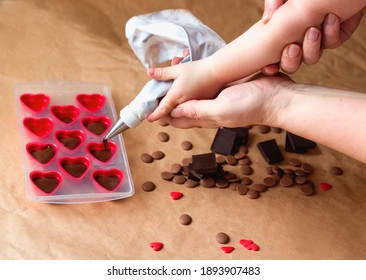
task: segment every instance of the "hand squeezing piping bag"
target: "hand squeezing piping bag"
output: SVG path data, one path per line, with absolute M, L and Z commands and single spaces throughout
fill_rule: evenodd
M 185 50 L 189 50 L 190 55 L 183 59 L 181 63 L 202 59 L 211 55 L 226 44 L 216 33 L 197 19 L 189 12 L 185 10 L 164 10 L 159 12 L 133 17 L 126 24 L 125 32 L 129 43 L 135 54 L 146 68 L 172 60 L 174 56 L 179 56 Z M 151 113 L 156 109 L 160 101 L 166 94 L 174 81 L 164 81 L 150 80 L 142 89 L 132 102 L 120 111 L 120 118 L 102 140 L 106 141 L 129 128 L 135 128 Z

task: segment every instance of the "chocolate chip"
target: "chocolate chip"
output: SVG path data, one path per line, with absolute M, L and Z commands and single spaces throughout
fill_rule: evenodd
M 188 188 L 194 188 L 198 186 L 199 184 L 199 182 L 198 181 L 194 181 L 194 180 L 189 179 L 183 184 Z
M 241 195 L 246 195 L 249 190 L 247 186 L 242 184 L 240 184 L 236 187 L 236 191 Z
M 283 169 L 277 166 L 273 166 L 272 169 L 273 173 L 282 177 L 284 173 L 285 173 Z
M 270 131 L 270 127 L 265 125 L 259 125 L 258 128 L 259 133 L 262 134 L 266 134 Z
M 293 185 L 293 181 L 292 177 L 288 175 L 284 175 L 279 182 L 281 186 L 287 187 L 291 187 Z
M 227 155 L 225 158 L 226 162 L 230 165 L 236 165 L 237 161 L 235 157 L 232 155 Z
M 145 192 L 149 192 L 153 191 L 156 187 L 156 186 L 153 182 L 149 181 L 147 181 L 142 184 L 142 188 Z
M 268 190 L 268 186 L 267 186 L 263 184 L 256 184 L 252 186 L 252 190 L 255 190 L 259 192 L 264 192 Z
M 227 159 L 223 156 L 217 156 L 216 159 L 217 164 L 218 164 L 222 165 L 227 163 L 226 160 Z
M 263 180 L 264 185 L 266 185 L 268 187 L 273 187 L 277 185 L 277 182 L 275 178 L 271 177 L 265 177 Z
M 252 179 L 251 179 L 248 177 L 245 177 L 241 178 L 241 184 L 243 184 L 247 186 L 252 184 L 253 183 Z
M 238 160 L 242 159 L 246 157 L 246 153 L 242 152 L 238 152 L 234 154 L 234 158 Z
M 283 160 L 283 157 L 275 139 L 271 139 L 271 140 L 264 141 L 257 144 L 257 148 L 258 148 L 261 154 L 266 161 L 267 163 L 272 164 L 280 162 Z
M 167 171 L 161 173 L 161 177 L 165 180 L 170 181 L 172 180 L 174 176 L 173 173 L 169 172 L 165 172 Z
M 302 166 L 302 168 L 306 174 L 312 174 L 314 170 L 312 166 L 311 165 L 307 163 L 303 163 Z
M 225 179 L 219 179 L 215 181 L 215 183 L 216 187 L 224 189 L 222 188 L 226 188 L 229 187 L 229 183 L 230 185 L 229 181 L 228 181 Z
M 296 172 L 292 169 L 288 168 L 284 168 L 283 170 L 285 174 L 292 175 L 296 174 L 294 173 Z
M 305 176 L 306 175 L 305 171 L 304 171 L 301 169 L 295 169 L 294 172 L 296 176 Z
M 306 183 L 308 179 L 304 176 L 297 176 L 295 179 L 295 181 L 297 184 L 302 185 Z
M 269 175 L 270 175 L 274 174 L 273 169 L 273 167 L 271 166 L 270 166 L 266 167 L 265 171 L 266 169 L 266 174 Z
M 293 166 L 297 167 L 301 166 L 302 162 L 299 160 L 295 158 L 291 158 L 290 160 L 289 158 L 289 164 Z
M 242 185 L 238 182 L 233 182 L 232 184 L 231 182 L 229 186 L 231 190 L 236 191 L 239 185 Z
M 169 139 L 169 135 L 165 132 L 159 132 L 158 135 L 158 139 L 162 142 L 167 142 Z
M 172 164 L 171 169 L 171 173 L 173 173 L 175 175 L 180 174 L 183 168 L 180 164 L 174 163 L 176 164 Z
M 174 183 L 179 184 L 184 184 L 186 181 L 186 179 L 184 175 L 174 175 L 174 176 L 172 180 Z
M 305 195 L 309 196 L 313 194 L 314 192 L 314 188 L 312 183 L 309 182 L 301 186 L 301 192 Z
M 179 222 L 183 225 L 187 225 L 191 224 L 192 220 L 191 216 L 190 216 L 187 214 L 182 214 L 179 218 Z
M 243 165 L 251 165 L 252 163 L 249 157 L 247 157 L 240 159 L 239 161 L 238 159 L 238 164 Z
M 187 166 L 192 163 L 192 158 L 184 158 L 182 161 L 182 165 L 185 166 Z
M 200 184 L 204 187 L 206 188 L 210 188 L 215 187 L 215 181 L 214 179 L 209 177 L 210 178 L 203 178 L 200 180 Z
M 248 198 L 252 199 L 256 199 L 260 197 L 260 192 L 256 191 L 258 190 L 249 189 L 247 193 Z
M 153 162 L 154 159 L 150 154 L 146 153 L 142 153 L 140 157 L 141 160 L 146 163 L 150 163 Z
M 253 169 L 248 165 L 241 165 L 240 170 L 243 175 L 251 175 L 253 173 Z
M 184 141 L 181 143 L 181 147 L 182 149 L 187 151 L 192 149 L 193 146 L 191 142 L 189 141 Z
M 331 174 L 336 176 L 340 176 L 343 175 L 343 170 L 339 167 L 335 166 L 331 168 L 330 171 Z
M 244 145 L 240 145 L 242 146 L 239 146 L 238 152 L 242 152 L 246 154 L 248 153 L 248 147 Z
M 154 151 L 151 156 L 154 158 L 152 159 L 159 160 L 165 157 L 165 154 L 161 151 Z
M 216 241 L 221 244 L 225 244 L 229 243 L 230 239 L 230 238 L 227 234 L 223 232 L 220 232 L 216 234 Z

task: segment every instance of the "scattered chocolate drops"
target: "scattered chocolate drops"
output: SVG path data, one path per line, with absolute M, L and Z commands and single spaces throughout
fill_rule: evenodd
M 161 242 L 152 242 L 151 241 L 150 246 L 154 251 L 159 251 L 163 248 L 164 244 Z
M 220 232 L 216 234 L 216 241 L 221 244 L 225 244 L 229 243 L 230 239 L 230 238 L 227 234 L 223 232 Z

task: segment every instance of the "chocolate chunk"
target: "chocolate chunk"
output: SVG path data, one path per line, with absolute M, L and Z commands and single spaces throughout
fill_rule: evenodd
M 216 241 L 221 244 L 225 244 L 229 243 L 230 239 L 230 238 L 227 234 L 223 232 L 220 232 L 216 234 Z
M 236 128 L 227 128 L 225 129 L 233 131 L 235 132 L 237 136 L 235 141 L 236 147 L 234 147 L 234 149 L 233 153 L 236 153 L 238 150 L 240 146 L 246 146 L 248 141 L 249 129 L 246 127 L 240 127 Z
M 271 139 L 263 142 L 258 143 L 257 146 L 261 154 L 266 161 L 267 163 L 272 164 L 280 162 L 283 160 L 283 157 L 275 139 Z
M 292 153 L 298 153 L 302 154 L 307 152 L 307 149 L 314 148 L 316 147 L 316 143 L 312 141 L 294 134 L 289 132 L 286 132 L 285 150 Z
M 192 157 L 192 168 L 196 173 L 201 174 L 206 174 L 213 173 L 217 171 L 217 167 L 216 158 L 214 153 L 208 153 L 204 154 L 194 155 Z
M 226 155 L 232 154 L 233 153 L 235 148 L 236 142 L 237 133 L 234 131 L 225 128 L 222 128 L 218 129 L 213 142 L 210 148 L 211 151 L 215 153 Z

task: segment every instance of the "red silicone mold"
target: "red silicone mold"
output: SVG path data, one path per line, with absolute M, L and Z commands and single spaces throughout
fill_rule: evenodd
M 41 112 L 48 107 L 50 101 L 50 97 L 48 95 L 39 93 L 40 94 L 36 94 L 27 93 L 23 94 L 20 97 L 21 102 L 28 108 L 37 113 Z
M 69 130 L 71 131 L 66 130 L 62 130 L 60 131 L 56 131 L 55 133 L 55 137 L 58 143 L 60 143 L 62 147 L 64 147 L 69 150 L 75 150 L 77 149 L 84 143 L 85 139 L 85 135 L 83 131 L 79 130 Z
M 90 132 L 95 135 L 100 136 L 104 134 L 111 125 L 111 121 L 108 117 L 102 116 L 97 116 L 95 117 L 87 117 L 82 119 L 82 123 L 85 128 Z
M 32 142 L 34 143 L 28 143 L 26 146 L 26 150 L 30 157 L 35 161 L 43 165 L 47 165 L 53 161 L 57 154 L 57 147 L 53 144 L 48 144 L 38 143 Z
M 115 169 L 112 169 L 108 170 L 98 170 L 94 171 L 92 176 L 93 180 L 98 188 L 104 191 L 106 190 L 111 192 L 116 191 L 121 184 L 123 180 L 124 175 L 123 174 L 120 170 Z
M 53 123 L 51 119 L 45 118 L 38 118 L 26 117 L 28 118 L 24 118 L 23 123 L 24 125 L 30 132 L 39 137 L 44 137 L 51 133 L 53 127 Z
M 72 124 L 77 119 L 80 114 L 80 110 L 75 106 L 71 105 L 60 106 L 56 105 L 51 107 L 51 111 L 52 113 L 57 119 L 66 124 Z
M 115 155 L 117 149 L 117 145 L 113 142 L 111 141 L 105 142 L 107 143 L 95 142 L 89 143 L 87 146 L 87 150 L 93 157 L 94 158 L 101 162 L 108 162 L 112 160 Z
M 76 100 L 77 98 L 78 103 L 86 109 L 91 112 L 96 112 L 100 110 L 103 106 L 106 100 L 105 96 L 100 94 L 94 93 L 96 94 L 81 94 L 77 95 Z
M 62 181 L 62 177 L 60 173 L 54 171 L 46 172 L 38 171 L 34 171 L 29 174 L 31 180 L 36 188 L 35 189 L 36 192 L 40 195 L 51 195 L 55 193 L 58 189 L 59 188 Z
M 90 162 L 88 158 L 84 157 L 77 157 L 73 158 L 69 157 L 59 158 L 59 166 L 61 170 L 62 170 L 71 177 L 80 179 L 86 174 L 89 169 L 90 165 Z

